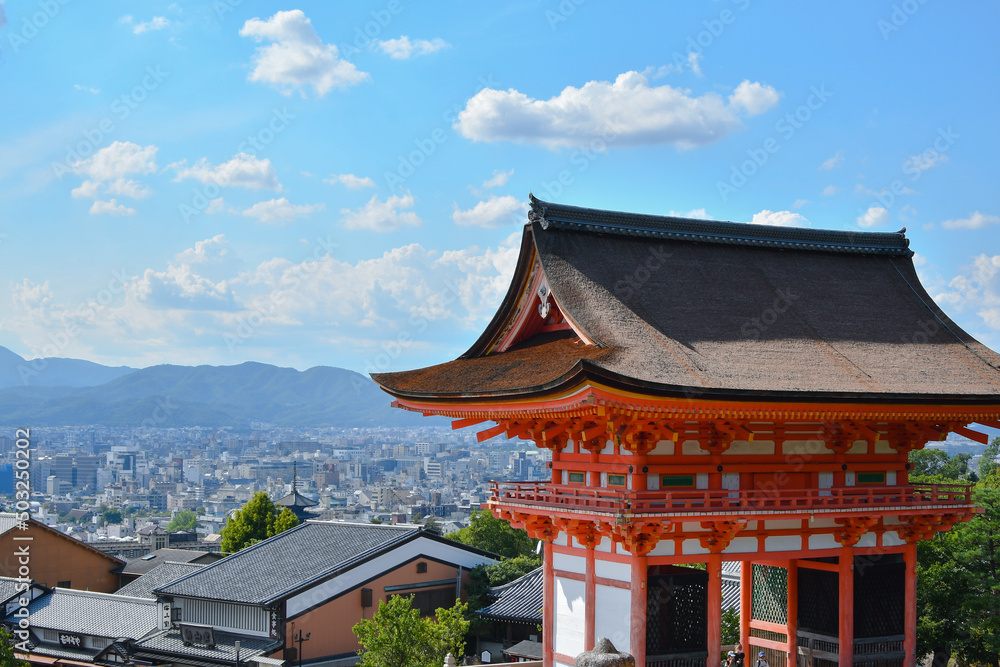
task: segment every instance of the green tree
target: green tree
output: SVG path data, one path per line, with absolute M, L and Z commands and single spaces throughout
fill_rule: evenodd
M 448 651 L 460 658 L 464 653 L 465 643 L 464 638 L 468 628 L 468 621 L 464 618 L 468 606 L 458 601 L 449 609 L 440 608 L 436 610 L 436 622 L 430 618 L 422 618 L 418 610 L 412 607 L 413 596 L 392 596 L 386 601 L 380 601 L 377 610 L 371 619 L 365 619 L 356 624 L 352 629 L 362 647 L 359 653 L 362 667 L 440 667 Z
M 1000 665 L 1000 471 L 985 456 L 979 467 L 983 473 L 974 490 L 974 501 L 984 512 L 918 545 L 918 651 L 919 655 L 934 654 L 934 665 L 946 665 L 953 656 L 962 664 L 979 664 Z M 987 452 L 1000 450 L 1000 437 L 990 444 Z
M 721 639 L 723 645 L 735 644 L 740 641 L 740 620 L 739 611 L 735 608 L 730 608 L 723 611 L 721 617 Z
M 508 522 L 494 517 L 488 510 L 475 510 L 472 515 L 470 526 L 449 534 L 448 538 L 498 555 L 503 557 L 512 559 L 524 555 L 532 555 L 534 551 L 534 542 L 524 530 L 512 528 Z
M 255 543 L 273 536 L 299 524 L 297 518 L 287 507 L 279 514 L 277 507 L 266 492 L 261 491 L 254 494 L 251 500 L 230 519 L 220 533 L 222 538 L 220 546 L 223 552 L 234 553 Z
M 171 521 L 166 527 L 167 531 L 176 532 L 180 531 L 187 532 L 195 531 L 198 525 L 197 516 L 194 511 L 186 510 L 182 510 L 175 513 Z
M 102 511 L 102 517 L 106 524 L 118 524 L 122 523 L 122 514 L 120 510 L 108 507 Z
M 29 667 L 28 663 L 22 660 L 17 659 L 14 650 L 14 640 L 11 634 L 4 628 L 0 626 L 0 667 Z

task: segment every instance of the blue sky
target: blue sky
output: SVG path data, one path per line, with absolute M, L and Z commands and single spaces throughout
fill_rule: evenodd
M 253 360 L 300 368 L 330 364 L 366 372 L 414 367 L 453 359 L 471 344 L 497 307 L 512 274 L 528 194 L 575 205 L 769 224 L 894 231 L 905 225 L 928 291 L 963 327 L 994 348 L 1000 347 L 1000 233 L 996 116 L 1000 52 L 992 33 L 1000 8 L 979 3 L 930 0 L 766 4 L 757 0 L 668 3 L 599 3 L 594 0 L 490 3 L 390 1 L 341 3 L 185 2 L 81 2 L 77 0 L 6 1 L 0 25 L 0 280 L 9 295 L 0 311 L 0 343 L 25 356 L 72 356 L 109 364 L 230 364 Z

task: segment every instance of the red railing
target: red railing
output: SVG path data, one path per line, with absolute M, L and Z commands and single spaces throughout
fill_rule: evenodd
M 492 504 L 523 504 L 560 509 L 620 514 L 727 512 L 779 511 L 798 512 L 895 506 L 918 507 L 939 505 L 952 506 L 968 506 L 972 504 L 971 485 L 925 485 L 808 489 L 736 491 L 718 490 L 664 490 L 631 492 L 622 490 L 533 482 L 490 482 Z

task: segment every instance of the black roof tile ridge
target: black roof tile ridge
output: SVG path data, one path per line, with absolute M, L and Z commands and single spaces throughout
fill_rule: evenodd
M 155 605 L 156 601 L 149 598 L 144 598 L 121 595 L 114 593 L 106 593 L 94 591 L 54 587 L 49 594 L 70 595 L 74 596 L 89 597 L 109 601 L 138 602 Z M 34 599 L 39 601 L 43 597 L 39 597 Z
M 662 238 L 742 245 L 870 254 L 913 256 L 903 227 L 899 232 L 873 232 L 785 227 L 726 221 L 717 221 L 596 209 L 544 202 L 529 194 L 530 202 L 529 221 L 539 221 L 543 229 L 551 227 L 628 236 Z

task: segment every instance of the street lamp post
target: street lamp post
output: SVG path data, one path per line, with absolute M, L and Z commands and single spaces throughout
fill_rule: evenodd
M 298 642 L 298 667 L 302 667 L 302 643 L 308 641 L 311 635 L 311 632 L 303 633 L 300 629 L 294 633 L 293 642 Z
M 235 652 L 236 656 L 235 657 L 236 667 L 240 667 L 240 663 L 241 641 L 237 639 L 234 644 L 235 648 Z

